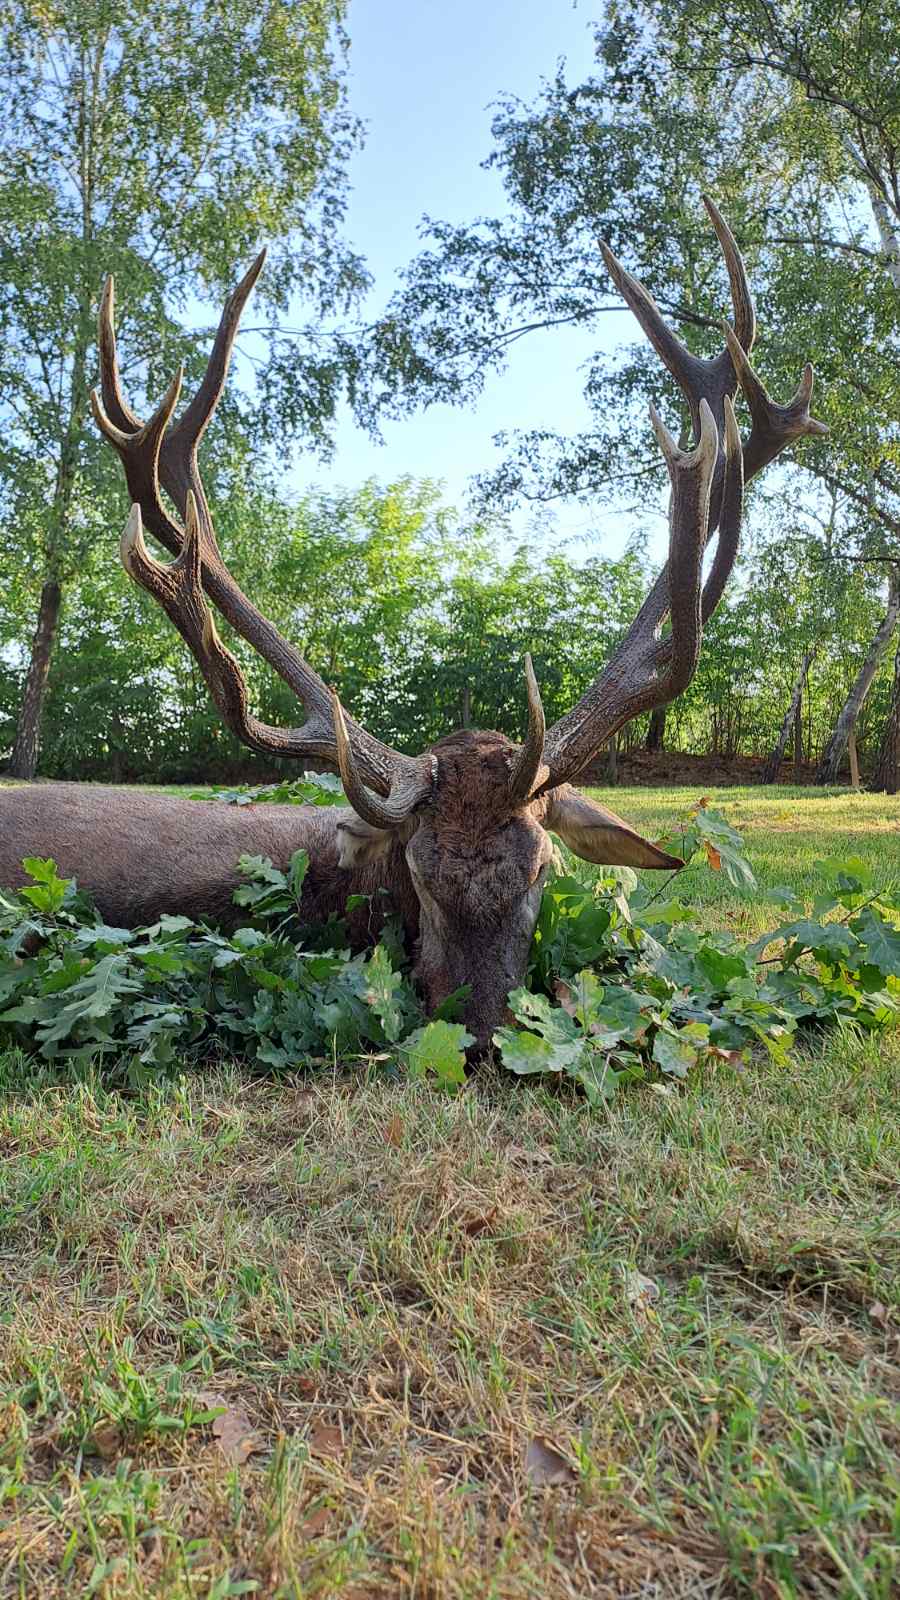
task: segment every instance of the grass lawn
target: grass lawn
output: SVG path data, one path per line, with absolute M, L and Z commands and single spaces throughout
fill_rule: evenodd
M 672 892 L 684 899 L 709 908 L 711 925 L 727 925 L 751 939 L 778 921 L 777 907 L 766 900 L 765 890 L 786 884 L 810 900 L 823 886 L 815 862 L 827 856 L 859 856 L 875 870 L 877 881 L 900 880 L 900 797 L 854 793 L 850 790 L 779 786 L 708 789 L 705 793 L 745 837 L 761 895 L 748 901 L 733 890 L 725 877 L 695 868 L 680 875 Z M 641 788 L 593 789 L 589 792 L 651 838 L 669 832 L 703 790 Z
M 0 1056 L 0 1595 L 275 1599 L 539 1600 L 566 1597 L 851 1596 L 887 1600 L 900 1586 L 900 1035 L 866 1042 L 848 1034 L 810 1041 L 788 1069 L 712 1070 L 673 1093 L 632 1089 L 605 1113 L 485 1070 L 456 1100 L 385 1081 L 364 1067 L 277 1082 L 225 1068 L 132 1096 Z M 744 832 L 763 888 L 786 882 L 813 893 L 819 856 L 861 854 L 885 877 L 900 877 L 900 804 L 890 799 L 783 789 L 718 791 L 713 797 Z M 773 907 L 745 901 L 707 871 L 684 875 L 679 892 L 710 905 L 710 917 L 749 934 L 772 924 Z M 669 827 L 692 793 L 616 789 L 601 797 L 651 836 Z

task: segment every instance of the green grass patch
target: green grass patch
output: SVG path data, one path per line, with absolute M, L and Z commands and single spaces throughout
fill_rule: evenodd
M 713 877 L 694 868 L 678 876 L 678 895 L 708 908 L 711 926 L 727 926 L 746 938 L 756 937 L 773 923 L 773 905 L 765 892 L 784 884 L 791 886 L 800 898 L 811 899 L 823 890 L 824 880 L 815 863 L 826 857 L 861 857 L 872 869 L 878 881 L 900 880 L 900 798 L 848 790 L 785 786 L 715 788 L 707 790 L 636 788 L 591 789 L 592 796 L 622 815 L 635 828 L 653 838 L 668 833 L 689 804 L 705 793 L 741 834 L 759 886 L 759 893 L 752 897 L 737 895 L 724 875 Z

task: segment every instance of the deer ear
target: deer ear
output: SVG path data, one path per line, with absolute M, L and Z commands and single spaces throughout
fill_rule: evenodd
M 548 806 L 543 820 L 545 828 L 559 835 L 571 851 L 582 859 L 597 864 L 624 865 L 639 868 L 676 870 L 684 864 L 680 858 L 669 855 L 644 838 L 616 815 L 568 785 L 562 785 L 550 793 Z
M 351 812 L 337 826 L 336 832 L 338 847 L 338 866 L 343 869 L 355 869 L 375 862 L 387 852 L 392 842 L 393 836 L 392 831 L 379 829 Z

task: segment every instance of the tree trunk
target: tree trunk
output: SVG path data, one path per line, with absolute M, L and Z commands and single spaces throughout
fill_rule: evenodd
M 62 600 L 60 575 L 63 570 L 77 466 L 78 442 L 87 404 L 85 377 L 89 334 L 85 333 L 73 356 L 71 400 L 66 434 L 62 440 L 54 498 L 47 518 L 46 571 L 54 575 L 45 577 L 42 585 L 37 622 L 9 770 L 10 776 L 26 779 L 34 778 L 40 747 L 41 725 L 47 681 L 57 632 Z M 89 329 L 89 300 L 82 307 L 82 329 Z
M 888 203 L 875 181 L 864 153 L 845 130 L 841 136 L 843 144 L 867 188 L 874 217 L 881 242 L 887 270 L 895 290 L 900 291 L 900 234 L 897 227 L 896 214 L 892 216 Z
M 802 713 L 802 691 L 796 710 L 794 725 L 794 766 L 797 772 L 802 765 L 804 757 Z
M 611 786 L 617 786 L 618 780 L 618 738 L 614 736 L 609 742 L 607 748 L 607 783 Z
M 468 730 L 471 726 L 471 691 L 469 683 L 467 681 L 463 687 L 461 697 L 461 727 Z
M 895 656 L 894 672 L 890 704 L 870 788 L 876 792 L 896 794 L 900 785 L 900 645 Z
M 897 570 L 892 568 L 887 612 L 874 637 L 868 653 L 838 717 L 819 764 L 815 782 L 820 785 L 830 785 L 838 782 L 838 775 L 850 734 L 855 728 L 857 720 L 876 672 L 894 631 L 900 611 L 900 587 Z
M 848 752 L 850 771 L 851 788 L 858 792 L 860 788 L 860 777 L 855 728 L 848 735 Z
M 14 778 L 31 779 L 35 774 L 39 750 L 42 713 L 50 664 L 59 618 L 62 598 L 60 585 L 54 581 L 46 581 L 42 587 L 37 625 L 32 643 L 31 656 L 19 716 L 15 740 L 8 774 Z
M 653 709 L 650 715 L 649 724 L 645 742 L 645 750 L 650 751 L 659 751 L 663 750 L 666 718 L 666 707 Z
M 776 783 L 791 733 L 794 732 L 795 746 L 794 760 L 796 765 L 802 757 L 802 728 L 800 720 L 803 684 L 814 653 L 812 649 L 805 654 L 794 684 L 791 700 L 783 721 L 776 744 L 764 768 L 762 780 L 764 784 L 772 784 Z
M 40 745 L 42 712 L 62 601 L 61 577 L 65 575 L 69 524 L 78 467 L 79 440 L 88 405 L 88 353 L 94 338 L 93 304 L 93 270 L 82 272 L 71 360 L 67 421 L 61 435 L 53 501 L 46 520 L 45 575 L 41 591 L 39 610 L 9 771 L 12 776 L 31 779 L 35 775 Z M 105 42 L 97 40 L 89 84 L 87 62 L 82 48 L 77 117 L 81 236 L 86 259 L 90 261 L 95 232 L 93 210 L 95 194 L 98 117 L 108 115 L 99 98 L 100 73 Z

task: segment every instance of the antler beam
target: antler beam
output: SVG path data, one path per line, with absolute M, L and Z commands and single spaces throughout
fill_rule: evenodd
M 814 374 L 807 364 L 795 396 L 784 406 L 772 400 L 748 360 L 756 332 L 755 312 L 744 265 L 733 235 L 711 199 L 703 197 L 729 271 L 735 328 L 724 325 L 725 348 L 710 360 L 694 356 L 668 326 L 648 291 L 602 246 L 608 272 L 659 355 L 680 386 L 689 407 L 697 443 L 692 455 L 680 451 L 651 408 L 651 419 L 666 460 L 671 484 L 669 558 L 617 651 L 574 708 L 548 730 L 543 754 L 550 771 L 544 789 L 578 776 L 616 730 L 641 712 L 667 703 L 685 688 L 696 668 L 703 628 L 719 601 L 737 556 L 744 484 L 797 438 L 827 434 L 827 427 L 809 414 Z M 751 430 L 743 446 L 732 403 L 740 385 L 750 412 Z M 702 558 L 709 538 L 718 529 L 715 555 L 706 582 L 702 585 Z M 660 636 L 667 616 L 672 621 L 669 634 Z

